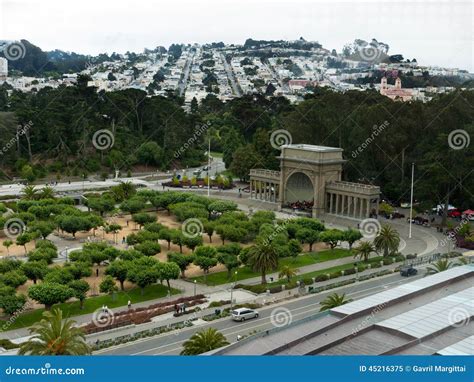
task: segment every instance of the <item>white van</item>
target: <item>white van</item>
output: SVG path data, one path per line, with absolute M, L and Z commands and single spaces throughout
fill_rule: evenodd
M 232 320 L 242 322 L 248 319 L 257 318 L 258 318 L 259 315 L 257 311 L 251 309 L 245 308 L 240 308 L 232 311 Z

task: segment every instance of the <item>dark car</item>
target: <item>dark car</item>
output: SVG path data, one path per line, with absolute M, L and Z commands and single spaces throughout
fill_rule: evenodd
M 411 266 L 405 266 L 400 269 L 400 275 L 404 277 L 406 277 L 413 276 L 417 274 L 417 269 L 416 269 Z

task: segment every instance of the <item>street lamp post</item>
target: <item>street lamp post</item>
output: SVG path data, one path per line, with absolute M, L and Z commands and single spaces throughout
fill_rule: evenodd
M 410 210 L 409 229 L 409 237 L 411 240 L 412 236 L 412 224 L 413 206 L 413 196 L 414 178 L 414 163 L 412 163 L 411 185 L 411 189 L 410 206 Z
M 237 271 L 235 271 L 234 274 L 234 282 L 232 282 L 231 287 L 231 292 L 230 296 L 231 304 L 230 308 L 232 311 L 233 303 L 233 290 L 235 287 L 236 283 L 236 279 Z
M 68 249 L 69 249 L 66 245 L 65 250 L 66 264 L 68 261 Z
M 232 311 L 233 305 L 233 291 L 235 287 L 235 283 L 234 281 L 231 285 L 231 292 L 230 296 L 231 302 L 230 308 Z
M 197 280 L 194 280 L 194 296 L 196 296 L 196 288 Z

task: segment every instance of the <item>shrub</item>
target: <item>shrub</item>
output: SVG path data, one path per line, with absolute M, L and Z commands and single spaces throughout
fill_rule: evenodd
M 325 274 L 320 274 L 315 277 L 315 281 L 318 282 L 327 281 L 329 279 L 327 275 Z

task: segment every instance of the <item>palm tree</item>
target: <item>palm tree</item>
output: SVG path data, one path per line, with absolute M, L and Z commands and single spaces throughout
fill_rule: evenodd
M 21 344 L 18 354 L 21 355 L 86 355 L 92 353 L 85 340 L 85 334 L 81 328 L 74 327 L 75 321 L 68 319 L 63 319 L 62 309 L 56 308 L 51 311 L 47 311 L 43 313 L 43 319 L 28 330 L 34 335 L 27 341 Z
M 372 252 L 376 252 L 374 247 L 371 243 L 366 241 L 362 241 L 358 246 L 358 247 L 354 248 L 354 257 L 356 258 L 358 257 L 362 259 L 366 262 L 368 261 L 369 257 Z
M 55 192 L 53 188 L 49 186 L 46 186 L 41 189 L 39 196 L 40 199 L 54 199 L 55 195 Z
M 179 353 L 182 355 L 196 355 L 204 353 L 221 347 L 229 344 L 224 335 L 213 328 L 210 328 L 196 333 L 187 341 L 183 345 L 184 349 Z
M 38 190 L 32 185 L 26 185 L 22 190 L 21 192 L 22 196 L 23 199 L 28 200 L 34 200 L 37 198 L 37 194 Z
M 349 299 L 346 299 L 345 294 L 339 295 L 338 296 L 337 292 L 326 297 L 320 304 L 321 306 L 320 311 L 324 311 L 330 309 L 343 305 L 353 300 Z
M 427 268 L 427 275 L 430 275 L 445 271 L 451 268 L 454 264 L 447 259 L 449 258 L 444 258 L 446 259 L 441 259 L 436 262 L 432 265 Z
M 286 265 L 282 267 L 279 274 L 279 278 L 287 278 L 288 283 L 290 283 L 291 278 L 297 275 L 295 274 L 300 271 L 298 270 L 300 269 L 295 269 L 290 267 L 289 265 Z
M 383 226 L 378 234 L 375 238 L 373 243 L 377 251 L 382 251 L 384 258 L 388 256 L 392 253 L 398 250 L 400 239 L 399 233 L 391 227 L 387 225 Z
M 262 284 L 266 284 L 266 275 L 267 271 L 277 269 L 278 265 L 278 256 L 276 251 L 272 243 L 266 243 L 260 240 L 257 240 L 256 244 L 251 247 L 249 251 L 249 264 L 252 269 L 256 272 L 261 272 Z

